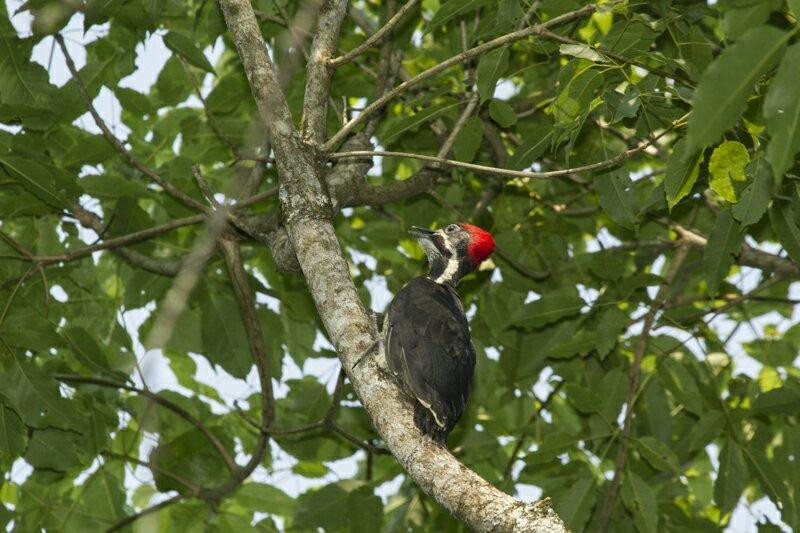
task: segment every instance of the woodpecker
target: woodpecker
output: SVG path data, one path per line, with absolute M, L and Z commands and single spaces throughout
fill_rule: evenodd
M 495 244 L 492 236 L 481 228 L 465 223 L 453 223 L 437 231 L 414 227 L 408 232 L 418 240 L 428 259 L 429 271 L 427 276 L 413 278 L 398 292 L 388 307 L 384 329 L 386 357 L 389 368 L 413 401 L 415 422 L 420 431 L 441 445 L 446 446 L 447 437 L 464 412 L 470 392 L 476 359 L 466 316 L 458 294 L 455 289 L 460 279 L 475 269 L 493 253 Z

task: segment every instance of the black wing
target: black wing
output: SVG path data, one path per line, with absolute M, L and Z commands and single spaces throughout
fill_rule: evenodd
M 466 318 L 456 294 L 450 289 L 425 278 L 415 278 L 398 292 L 387 311 L 386 346 L 387 361 L 391 370 L 400 378 L 407 392 L 419 402 L 416 419 L 421 430 L 442 442 L 464 412 L 468 400 L 475 363 L 475 355 Z

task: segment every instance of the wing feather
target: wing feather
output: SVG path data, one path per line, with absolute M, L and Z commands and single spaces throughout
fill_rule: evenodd
M 449 432 L 464 412 L 468 400 L 475 363 L 475 356 L 468 325 L 457 296 L 449 289 L 425 278 L 415 278 L 397 293 L 387 312 L 387 358 L 390 368 L 400 379 L 409 395 L 415 398 L 434 415 L 436 423 Z

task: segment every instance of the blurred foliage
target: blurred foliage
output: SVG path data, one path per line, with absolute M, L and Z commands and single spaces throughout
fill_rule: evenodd
M 597 522 L 616 464 L 631 369 L 642 338 L 642 318 L 653 304 L 662 308 L 645 343 L 620 494 L 609 524 L 610 531 L 711 531 L 726 526 L 735 507 L 768 497 L 786 527 L 800 530 L 800 374 L 794 365 L 800 348 L 800 330 L 789 294 L 791 280 L 766 262 L 759 268 L 740 266 L 742 246 L 756 246 L 800 261 L 800 50 L 797 0 L 656 1 L 603 4 L 596 14 L 554 29 L 570 43 L 535 37 L 515 42 L 407 90 L 387 106 L 375 139 L 384 149 L 435 155 L 441 143 L 435 123 L 448 132 L 473 89 L 480 97 L 479 108 L 459 133 L 452 158 L 513 169 L 557 170 L 607 160 L 672 127 L 655 145 L 609 169 L 554 179 L 502 179 L 459 169 L 445 170 L 435 193 L 376 209 L 366 206 L 346 210 L 334 220 L 358 287 L 385 284 L 391 293 L 423 270 L 422 255 L 404 232 L 410 224 L 434 227 L 469 217 L 481 198 L 490 201 L 472 220 L 494 234 L 503 253 L 460 285 L 479 356 L 470 408 L 450 438 L 450 448 L 463 463 L 511 494 L 523 486 L 539 486 L 571 528 L 579 532 Z M 42 267 L 21 256 L 60 254 L 194 214 L 130 166 L 94 128 L 74 81 L 54 85 L 47 69 L 67 72 L 51 34 L 81 19 L 86 46 L 79 73 L 93 99 L 114 97 L 121 122 L 115 125 L 133 154 L 191 197 L 206 202 L 192 180 L 191 165 L 200 165 L 212 189 L 222 191 L 244 181 L 255 163 L 236 156 L 255 152 L 263 137 L 252 96 L 217 3 L 209 0 L 29 0 L 19 9 L 34 16 L 30 33 L 15 30 L 5 9 L 0 15 L 0 471 L 0 525 L 16 530 L 92 531 L 106 528 L 173 495 L 186 497 L 125 527 L 135 530 L 444 531 L 464 529 L 411 483 L 390 455 L 370 455 L 327 429 L 276 437 L 257 475 L 214 504 L 190 495 L 186 483 L 212 488 L 229 474 L 215 449 L 187 420 L 131 391 L 83 383 L 60 383 L 54 376 L 66 373 L 131 384 L 156 356 L 141 349 L 173 281 L 106 251 Z M 250 454 L 257 435 L 234 408 L 233 399 L 254 419 L 259 405 L 248 345 L 221 255 L 213 255 L 163 351 L 176 385 L 160 393 L 203 423 L 232 455 Z M 328 408 L 336 361 L 301 277 L 279 273 L 263 244 L 244 242 L 243 248 L 278 390 L 275 427 L 291 429 L 320 420 Z M 470 47 L 516 29 L 581 7 L 578 0 L 425 0 L 393 31 L 392 48 L 412 76 Z M 300 118 L 305 79 L 301 48 L 310 46 L 302 23 L 312 2 L 252 0 L 296 119 Z M 373 98 L 380 51 L 374 47 L 333 75 L 329 135 L 340 127 L 343 101 L 356 110 Z M 164 233 L 129 249 L 159 261 L 177 260 L 193 248 L 205 230 L 198 224 Z M 143 42 L 163 41 L 170 56 L 146 93 L 119 82 L 136 73 L 156 74 L 136 59 Z M 357 438 L 381 444 L 348 384 L 335 423 Z M 653 298 L 675 258 L 678 225 L 709 238 L 707 247 L 692 247 L 661 303 Z M 377 185 L 407 178 L 423 167 L 419 160 L 387 157 L 367 179 Z M 357 0 L 352 5 L 377 28 L 387 19 L 385 0 Z M 104 217 L 99 233 L 81 228 L 73 211 L 76 202 Z M 349 16 L 343 25 L 340 49 L 351 50 L 365 35 Z M 49 66 L 31 60 L 36 46 L 54 50 Z M 316 486 L 295 497 L 287 474 Z M 255 214 L 278 209 L 274 197 L 249 209 Z M 276 185 L 276 171 L 269 165 L 261 190 Z M 346 472 L 334 462 L 349 457 L 358 468 Z M 285 17 L 301 28 L 291 37 L 281 23 Z M 77 34 L 66 33 L 70 50 L 79 50 Z M 194 93 L 202 85 L 206 109 Z M 223 51 L 210 63 L 212 45 Z

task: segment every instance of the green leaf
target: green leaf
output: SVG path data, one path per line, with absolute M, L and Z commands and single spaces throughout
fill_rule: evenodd
M 667 164 L 666 174 L 664 183 L 665 187 L 665 193 L 669 208 L 671 209 L 684 197 L 691 192 L 699 174 L 700 163 L 703 161 L 703 150 L 689 151 L 686 139 L 676 142 Z
M 228 475 L 227 467 L 216 448 L 195 428 L 191 428 L 168 442 L 162 442 L 152 451 L 149 458 L 150 462 L 160 469 L 153 472 L 156 487 L 162 492 L 173 490 L 186 494 L 190 490 L 179 481 L 163 473 L 169 472 L 197 485 L 204 486 L 212 486 Z M 211 428 L 211 432 L 231 451 L 230 438 L 223 435 L 221 431 L 216 428 Z
M 626 477 L 626 481 L 622 488 L 622 495 L 623 501 L 634 517 L 634 522 L 637 528 L 640 533 L 653 533 L 658 531 L 659 516 L 657 503 L 655 495 L 649 485 L 635 473 L 629 472 Z
M 738 502 L 740 497 L 748 482 L 748 471 L 740 446 L 730 437 L 721 450 L 719 457 L 719 466 L 716 481 L 714 487 L 714 497 L 721 513 L 725 514 L 734 508 Z
M 206 354 L 210 361 L 220 365 L 235 377 L 243 378 L 249 373 L 253 363 L 247 342 L 247 337 L 237 305 L 229 293 L 221 290 L 210 288 L 201 292 L 199 297 L 201 313 L 201 335 Z
M 761 219 L 766 211 L 770 201 L 773 187 L 772 173 L 767 162 L 762 158 L 757 158 L 748 167 L 748 172 L 752 177 L 751 181 L 742 193 L 740 200 L 732 209 L 733 216 L 744 226 L 755 224 Z
M 715 149 L 709 161 L 709 171 L 711 175 L 710 185 L 711 189 L 727 201 L 733 203 L 738 202 L 734 188 L 733 181 L 746 181 L 745 168 L 749 161 L 749 155 L 744 145 L 735 141 L 725 141 Z
M 458 103 L 450 103 L 448 104 L 436 105 L 423 109 L 411 116 L 396 117 L 390 120 L 385 121 L 381 126 L 379 131 L 380 137 L 385 144 L 391 143 L 404 133 L 408 131 L 415 131 L 424 123 L 430 121 L 437 116 L 447 110 L 458 106 Z
M 194 40 L 189 36 L 173 31 L 169 31 L 163 38 L 165 45 L 171 50 L 180 56 L 190 64 L 213 74 L 214 70 L 201 49 L 197 47 Z
M 582 531 L 589 517 L 590 512 L 596 500 L 593 480 L 588 477 L 584 477 L 575 482 L 564 496 L 555 503 L 555 508 L 557 513 L 570 529 L 577 531 Z
M 596 331 L 597 343 L 596 347 L 598 355 L 603 359 L 613 349 L 623 328 L 628 322 L 628 316 L 615 306 L 605 311 L 601 317 Z
M 517 117 L 511 105 L 502 100 L 492 99 L 489 105 L 489 113 L 491 118 L 499 125 L 504 128 L 512 127 L 517 121 Z
M 64 330 L 63 335 L 73 352 L 88 368 L 92 369 L 109 370 L 109 365 L 107 356 L 91 335 L 84 329 L 80 327 L 73 327 Z
M 331 484 L 318 489 L 312 489 L 299 497 L 297 508 L 292 524 L 295 529 L 311 529 L 322 528 L 329 531 L 341 530 L 347 526 L 347 515 L 346 510 L 349 497 L 349 493 L 336 484 Z
M 49 429 L 38 429 L 33 432 L 25 452 L 25 460 L 35 468 L 52 470 L 62 472 L 80 465 L 81 461 L 70 433 L 63 430 L 47 428 Z
M 58 209 L 63 209 L 68 207 L 66 199 L 56 188 L 52 175 L 45 167 L 34 161 L 16 156 L 0 156 L 0 163 L 9 177 L 17 181 L 29 192 L 47 204 Z
M 572 383 L 567 383 L 564 388 L 568 398 L 575 408 L 584 413 L 593 413 L 598 411 L 602 403 L 600 397 L 591 390 L 585 387 Z
M 260 483 L 249 482 L 242 485 L 240 489 L 233 495 L 232 499 L 244 506 L 248 509 L 257 512 L 275 514 L 280 516 L 289 517 L 294 514 L 296 507 L 296 501 L 278 488 L 272 485 Z
M 686 141 L 688 152 L 694 152 L 717 141 L 723 133 L 735 124 L 744 110 L 746 101 L 758 79 L 779 61 L 787 40 L 791 37 L 791 33 L 782 31 L 770 26 L 760 26 L 750 30 L 731 46 L 725 49 L 715 61 L 707 68 L 697 87 L 693 101 L 693 109 L 690 117 Z
M 377 495 L 373 494 L 372 488 L 368 486 L 363 486 L 350 492 L 347 503 L 347 510 L 346 515 L 348 519 L 348 524 L 350 532 L 357 533 L 371 531 L 383 531 L 382 527 L 384 515 L 384 510 L 382 501 Z
M 27 438 L 27 429 L 17 414 L 10 408 L 0 403 L 0 458 L 6 460 L 14 458 L 21 454 L 25 449 Z
M 5 397 L 5 403 L 17 412 L 26 424 L 37 427 L 48 425 L 60 428 L 69 428 L 75 425 L 78 419 L 74 404 L 59 394 L 59 384 L 45 374 L 39 369 L 24 358 L 12 352 L 9 357 L 0 358 L 7 365 L 4 371 L 0 373 L 0 397 Z
M 122 5 L 122 0 L 88 0 L 84 12 L 84 34 L 92 26 L 101 23 L 106 22 L 111 15 Z
M 509 50 L 505 47 L 493 50 L 482 56 L 478 63 L 476 72 L 477 78 L 477 87 L 481 102 L 483 102 L 493 97 L 497 82 L 506 70 L 508 66 Z
M 603 62 L 604 58 L 593 48 L 586 44 L 580 43 L 575 44 L 562 44 L 559 48 L 559 52 L 563 55 L 567 55 L 588 60 L 594 62 Z
M 723 429 L 725 424 L 725 417 L 723 412 L 719 410 L 710 410 L 703 414 L 697 422 L 692 427 L 688 435 L 687 440 L 688 450 L 693 451 L 703 448 L 709 443 L 719 436 Z
M 703 266 L 709 294 L 713 295 L 717 292 L 720 282 L 726 278 L 734 259 L 734 255 L 738 253 L 742 240 L 741 225 L 733 218 L 730 208 L 723 210 L 717 215 L 717 219 L 708 237 L 708 241 L 703 256 Z
M 577 443 L 576 437 L 560 431 L 556 431 L 545 436 L 535 452 L 528 454 L 525 458 L 525 462 L 530 465 L 537 465 L 548 462 L 552 460 L 569 449 Z
M 453 151 L 456 159 L 460 161 L 469 162 L 473 160 L 477 151 L 481 144 L 483 136 L 483 121 L 478 117 L 473 116 L 468 119 L 456 137 L 453 147 Z
M 749 29 L 766 22 L 771 12 L 779 8 L 782 0 L 758 0 L 756 1 L 732 3 L 725 12 L 722 22 L 722 27 L 725 34 L 729 39 L 735 39 Z
M 539 328 L 565 317 L 578 314 L 585 303 L 574 291 L 568 290 L 544 295 L 538 300 L 526 304 L 515 312 L 512 317 L 511 324 L 528 329 Z
M 526 132 L 522 143 L 514 152 L 510 158 L 508 164 L 509 168 L 516 170 L 521 170 L 529 168 L 533 162 L 543 154 L 548 145 L 552 132 L 552 126 L 542 124 Z
M 98 470 L 91 475 L 81 486 L 81 496 L 78 502 L 78 510 L 74 513 L 81 518 L 70 517 L 70 525 L 74 526 L 76 521 L 80 519 L 80 527 L 85 527 L 89 530 L 101 530 L 107 528 L 108 524 L 114 524 L 125 518 L 126 514 L 124 510 L 126 495 L 123 486 L 118 477 L 111 472 L 109 468 L 101 466 Z M 125 477 L 120 472 L 119 477 Z
M 642 437 L 637 440 L 637 447 L 643 458 L 655 469 L 667 472 L 678 472 L 679 466 L 677 457 L 673 451 L 664 443 L 650 436 Z
M 800 21 L 800 0 L 788 0 L 788 5 L 792 13 L 795 17 L 796 23 Z
M 454 18 L 459 17 L 471 12 L 487 3 L 487 0 L 449 0 L 444 3 L 434 15 L 427 26 L 426 33 L 432 31 L 434 28 L 442 25 Z
M 775 188 L 779 189 L 784 175 L 794 164 L 795 155 L 800 149 L 800 80 L 797 75 L 800 70 L 800 43 L 796 43 L 788 49 L 780 65 L 764 101 L 764 114 L 771 139 L 767 148 L 767 158 L 775 173 Z
M 793 389 L 786 387 L 781 387 L 758 394 L 755 399 L 752 406 L 753 411 L 760 414 L 773 415 L 778 415 L 782 414 L 789 415 L 796 415 L 800 409 L 800 393 Z
M 633 184 L 627 171 L 623 170 L 616 170 L 595 177 L 594 186 L 599 198 L 600 204 L 605 212 L 618 224 L 629 229 L 634 229 L 638 223 L 636 214 L 637 210 L 634 204 Z
M 771 225 L 782 245 L 790 257 L 795 263 L 800 264 L 800 227 L 798 227 L 796 215 L 791 204 L 782 202 L 775 201 L 769 210 L 769 214 Z

